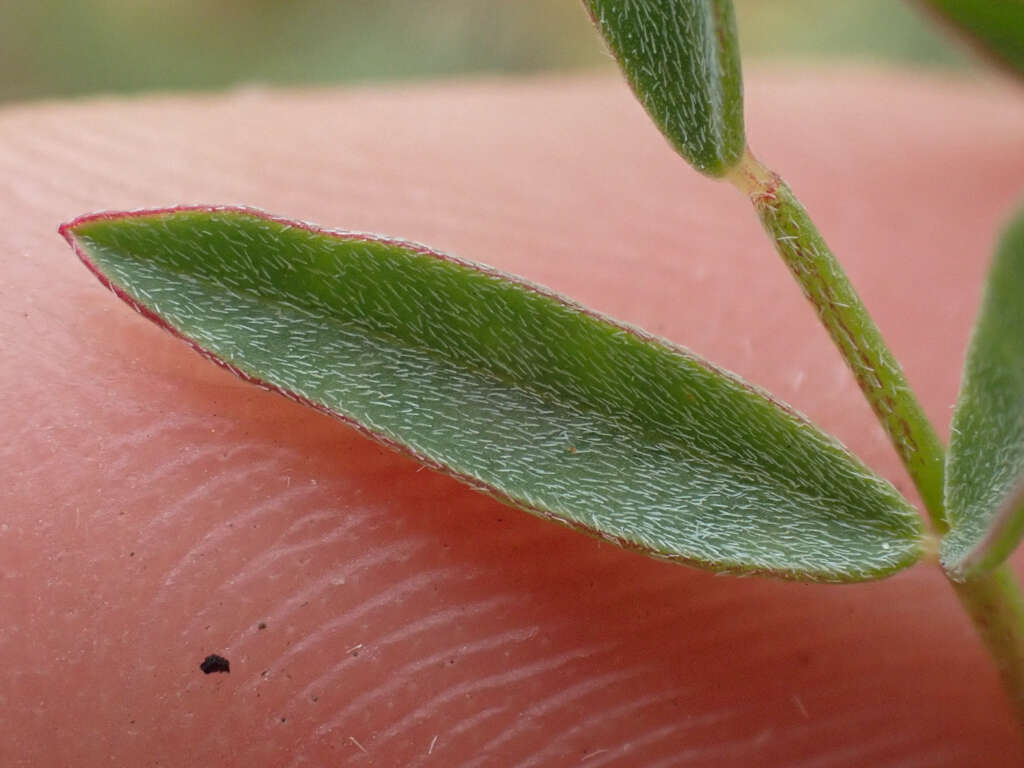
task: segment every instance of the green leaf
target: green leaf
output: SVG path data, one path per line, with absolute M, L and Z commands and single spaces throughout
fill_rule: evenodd
M 952 422 L 952 434 L 947 461 L 945 498 L 951 529 L 942 542 L 941 557 L 944 568 L 959 581 L 996 567 L 1014 550 L 1024 533 L 1024 211 L 1022 207 L 1003 236 L 991 268 L 978 320 L 968 349 L 961 387 Z
M 639 99 L 654 121 L 680 154 L 698 170 L 713 177 L 723 176 L 737 163 L 745 149 L 742 82 L 735 18 L 731 0 L 583 0 Z
M 332 232 L 239 209 L 183 209 L 83 217 L 61 230 L 88 266 L 130 304 L 240 375 L 325 411 L 508 503 L 653 556 L 720 570 L 826 581 L 850 581 L 882 577 L 917 560 L 922 548 L 921 520 L 902 497 L 827 436 L 758 391 L 683 351 L 514 278 L 413 245 L 361 235 Z
M 924 6 L 962 35 L 980 51 L 1017 74 L 1024 75 L 1024 0 L 921 0 Z

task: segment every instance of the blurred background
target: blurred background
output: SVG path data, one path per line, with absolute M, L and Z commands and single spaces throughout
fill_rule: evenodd
M 577 71 L 611 66 L 578 0 L 0 0 L 0 102 L 98 93 L 221 88 L 248 83 L 292 85 L 417 79 L 477 74 Z M 969 56 L 908 4 L 897 0 L 736 0 L 744 56 L 747 60 L 858 59 L 903 66 L 969 69 L 973 66 Z

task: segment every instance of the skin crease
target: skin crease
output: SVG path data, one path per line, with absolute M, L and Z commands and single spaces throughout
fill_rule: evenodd
M 555 79 L 280 93 L 249 89 L 222 95 L 36 104 L 0 110 L 0 339 L 0 414 L 7 439 L 0 446 L 0 765 L 379 765 L 793 766 L 1020 765 L 1024 747 L 991 665 L 948 587 L 930 564 L 874 584 L 834 587 L 728 578 L 654 562 L 506 508 L 361 437 L 329 418 L 236 380 L 118 302 L 80 265 L 55 231 L 58 224 L 86 211 L 195 203 L 251 204 L 287 217 L 408 238 L 527 277 L 689 347 L 795 405 L 908 494 L 911 486 L 851 378 L 739 194 L 694 173 L 676 159 L 617 78 Z M 786 177 L 837 251 L 944 437 L 988 253 L 1024 178 L 1019 91 L 1007 83 L 856 70 L 755 72 L 748 76 L 748 136 L 759 157 Z M 198 665 L 211 653 L 230 660 L 231 674 L 202 675 Z

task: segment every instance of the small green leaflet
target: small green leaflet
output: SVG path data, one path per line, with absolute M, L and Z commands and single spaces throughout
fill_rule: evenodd
M 745 150 L 742 78 L 735 19 L 731 0 L 583 0 L 643 106 L 677 151 L 698 170 L 712 177 L 724 176 L 737 162 Z
M 355 425 L 372 436 L 515 506 L 649 555 L 720 571 L 762 573 L 795 579 L 842 582 L 881 578 L 915 562 L 922 552 L 922 521 L 905 500 L 831 438 L 749 385 L 682 350 L 518 279 L 408 243 L 326 230 L 241 209 L 201 208 L 86 216 L 60 229 L 87 266 L 128 303 L 234 372 Z
M 963 580 L 997 566 L 1014 550 L 1024 533 L 1024 209 L 1020 210 L 1003 236 L 990 271 L 979 317 L 968 349 L 961 387 L 952 423 L 952 434 L 947 461 L 945 499 L 952 528 L 942 542 L 941 562 L 954 579 Z

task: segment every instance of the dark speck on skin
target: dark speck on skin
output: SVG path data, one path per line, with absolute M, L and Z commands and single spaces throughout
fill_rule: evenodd
M 204 674 L 219 673 L 230 673 L 230 662 L 225 658 L 215 654 L 211 654 L 206 657 L 200 665 L 200 669 Z

